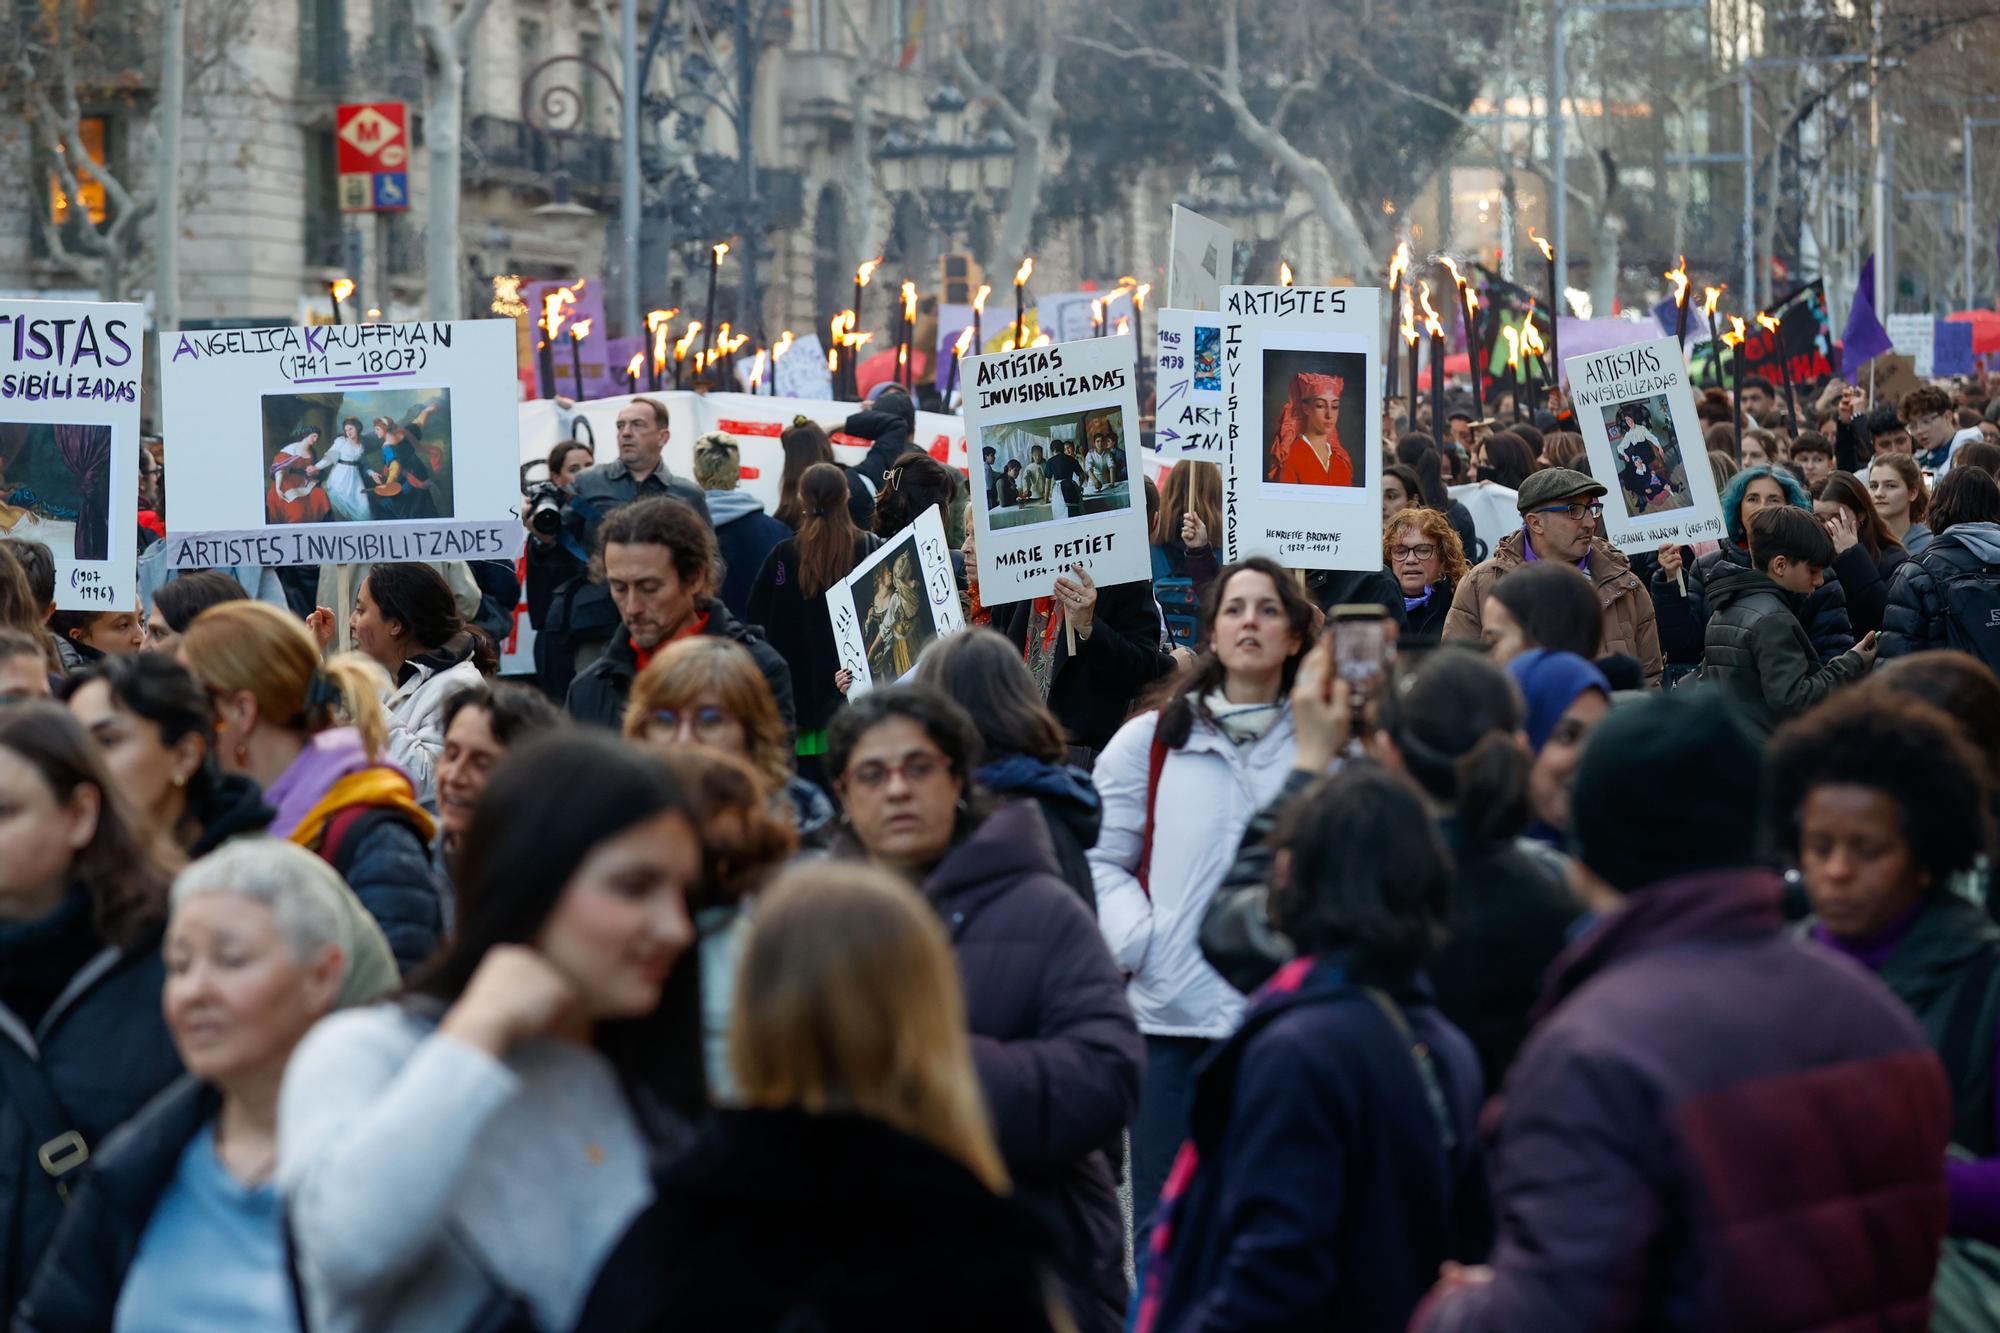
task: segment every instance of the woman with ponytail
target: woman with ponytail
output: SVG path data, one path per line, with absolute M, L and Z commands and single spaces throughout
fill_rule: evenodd
M 1456 862 L 1446 945 L 1431 970 L 1441 1010 L 1474 1041 L 1488 1087 L 1496 1089 L 1528 1029 L 1530 1012 L 1539 998 L 1542 974 L 1563 946 L 1577 907 L 1546 861 L 1517 842 L 1529 822 L 1532 756 L 1522 738 L 1527 713 L 1520 692 L 1506 671 L 1471 647 L 1448 644 L 1396 668 L 1379 698 L 1373 753 L 1386 765 L 1410 776 L 1429 800 Z
M 808 466 L 797 483 L 798 534 L 779 543 L 766 560 L 750 595 L 748 621 L 763 627 L 767 641 L 781 654 L 790 670 L 796 711 L 798 768 L 801 775 L 824 787 L 825 728 L 841 699 L 833 679 L 841 667 L 824 598 L 827 591 L 880 545 L 880 539 L 856 526 L 849 506 L 848 474 L 829 461 Z
M 380 701 L 377 669 L 361 654 L 340 654 L 322 663 L 311 632 L 298 619 L 268 604 L 241 600 L 213 607 L 198 617 L 184 636 L 180 654 L 216 704 L 215 757 L 225 772 L 250 776 L 276 812 L 269 831 L 316 852 L 342 875 L 381 926 L 405 974 L 432 953 L 442 932 L 442 910 L 427 851 L 435 828 L 404 772 L 384 761 L 389 726 Z
M 823 463 L 834 466 L 841 472 L 846 489 L 848 511 L 855 526 L 863 531 L 871 528 L 875 503 L 875 489 L 861 474 L 838 463 L 827 430 L 810 418 L 800 413 L 780 436 L 784 459 L 780 475 L 780 503 L 773 516 L 795 531 L 800 529 L 808 507 L 799 496 L 799 488 L 805 472 L 815 465 Z

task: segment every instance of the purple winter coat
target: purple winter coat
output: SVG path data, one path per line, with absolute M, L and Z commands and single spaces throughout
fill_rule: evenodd
M 1501 1224 L 1490 1283 L 1435 1291 L 1410 1324 L 1424 1333 L 1649 1329 L 1804 1333 L 1927 1330 L 1931 1287 L 1947 1217 L 1944 1157 L 1953 1111 L 1944 1072 L 1909 1013 L 1874 978 L 1784 930 L 1778 878 L 1761 870 L 1727 870 L 1668 881 L 1639 891 L 1554 963 L 1543 1024 L 1530 1038 L 1506 1082 L 1492 1162 L 1495 1205 Z
M 1123 1229 L 1108 1152 L 1136 1112 L 1143 1048 L 1120 977 L 1091 915 L 1059 875 L 1051 838 L 1037 806 L 1025 802 L 1001 808 L 943 860 L 922 885 L 952 939 L 965 992 L 973 1054 L 1003 1157 L 1020 1198 L 1049 1212 L 1062 1240 L 1063 1278 L 1074 1316 L 1083 1333 L 1120 1328 L 1127 1295 L 1123 1266 Z

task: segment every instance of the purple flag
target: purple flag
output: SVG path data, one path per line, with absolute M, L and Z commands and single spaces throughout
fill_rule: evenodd
M 1843 333 L 1841 362 L 1844 373 L 1851 374 L 1858 366 L 1892 349 L 1893 345 L 1873 306 L 1874 269 L 1875 257 L 1871 254 L 1864 262 L 1850 308 L 1850 314 Z

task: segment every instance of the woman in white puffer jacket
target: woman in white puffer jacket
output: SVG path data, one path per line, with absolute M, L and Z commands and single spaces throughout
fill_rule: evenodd
M 1199 946 L 1199 925 L 1252 816 L 1277 797 L 1295 758 L 1294 729 L 1287 698 L 1300 658 L 1311 645 L 1318 614 L 1292 575 L 1268 558 L 1254 557 L 1225 568 L 1207 590 L 1201 621 L 1210 632 L 1199 658 L 1172 681 L 1159 706 L 1127 721 L 1097 760 L 1093 777 L 1104 807 L 1100 839 L 1089 853 L 1102 933 L 1128 981 L 1127 996 L 1148 1045 L 1140 1108 L 1131 1132 L 1134 1217 L 1143 1228 L 1181 1143 L 1189 1136 L 1194 1066 L 1213 1043 L 1232 1034 L 1242 1017 L 1245 999 L 1205 962 Z
M 382 700 L 390 722 L 386 757 L 408 774 L 420 802 L 429 806 L 436 798 L 436 764 L 443 749 L 444 707 L 455 694 L 481 683 L 495 665 L 493 647 L 481 631 L 467 627 L 461 618 L 450 586 L 432 566 L 420 563 L 385 563 L 372 566 L 358 594 L 349 625 L 356 648 L 385 668 L 392 684 Z

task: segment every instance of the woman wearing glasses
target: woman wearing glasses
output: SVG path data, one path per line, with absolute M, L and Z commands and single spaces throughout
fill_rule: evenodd
M 1391 573 L 1397 578 L 1404 600 L 1406 624 L 1399 640 L 1406 644 L 1433 643 L 1441 640 L 1446 616 L 1452 604 L 1453 591 L 1469 570 L 1461 542 L 1445 516 L 1434 509 L 1405 508 L 1389 519 L 1384 529 L 1384 559 Z
M 1106 1149 L 1130 1122 L 1138 1102 L 1142 1046 L 1118 974 L 1088 911 L 1061 878 L 1040 810 L 1024 802 L 990 811 L 970 778 L 982 759 L 979 736 L 968 714 L 940 693 L 924 687 L 894 686 L 858 698 L 836 715 L 830 728 L 828 761 L 860 855 L 917 883 L 947 929 L 962 976 L 974 1059 L 1005 1165 L 1018 1191 L 1058 1220 L 1063 1283 L 1076 1326 L 1087 1333 L 1119 1329 L 1127 1296 L 1122 1223 Z

